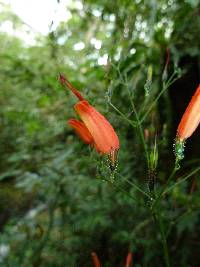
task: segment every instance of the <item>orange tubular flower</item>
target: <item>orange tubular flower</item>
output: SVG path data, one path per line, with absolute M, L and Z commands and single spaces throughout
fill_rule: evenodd
M 188 138 L 191 136 L 198 126 L 200 122 L 200 85 L 199 85 L 189 104 L 186 109 L 184 114 L 178 127 L 177 133 L 177 137 L 179 141 L 183 142 Z
M 62 85 L 70 89 L 79 100 L 79 102 L 74 106 L 75 110 L 80 117 L 82 122 L 71 118 L 68 122 L 71 127 L 73 127 L 76 132 L 83 141 L 87 144 L 89 144 L 95 147 L 98 153 L 106 154 L 109 155 L 111 162 L 114 164 L 116 160 L 117 151 L 119 150 L 119 140 L 117 135 L 113 128 L 106 118 L 85 100 L 78 90 L 72 86 L 66 78 L 61 74 L 59 78 Z
M 96 253 L 94 252 L 91 253 L 94 266 L 95 267 L 101 267 L 99 259 Z
M 191 136 L 198 126 L 200 122 L 200 85 L 199 85 L 188 106 L 187 107 L 178 127 L 177 134 L 176 142 L 174 147 L 175 147 L 176 164 L 176 168 L 179 169 L 180 167 L 179 163 L 184 157 L 184 144 L 185 140 Z
M 126 263 L 125 267 L 130 267 L 132 263 L 132 254 L 133 253 L 129 252 L 126 259 Z

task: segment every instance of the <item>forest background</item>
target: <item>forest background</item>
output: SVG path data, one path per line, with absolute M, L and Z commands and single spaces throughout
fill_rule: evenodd
M 36 32 L 11 10 L 10 5 L 0 1 L 0 182 L 0 266 L 20 267 L 25 266 L 58 267 L 68 266 L 85 267 L 92 266 L 91 252 L 96 251 L 104 267 L 124 266 L 125 258 L 130 250 L 133 254 L 133 266 L 151 267 L 165 266 L 160 234 L 148 209 L 149 200 L 130 183 L 138 185 L 142 192 L 148 192 L 149 177 L 142 143 L 136 127 L 132 127 L 129 122 L 136 121 L 132 101 L 139 119 L 142 118 L 142 128 L 149 156 L 153 150 L 157 152 L 155 189 L 159 191 L 165 183 L 175 163 L 173 145 L 176 135 L 176 129 L 183 113 L 200 80 L 200 4 L 198 0 L 122 0 L 112 1 L 102 0 L 57 1 L 57 6 L 61 5 L 66 17 L 56 25 L 52 17 L 47 35 Z M 161 201 L 160 211 L 167 240 L 171 266 L 192 267 L 199 267 L 200 257 L 199 251 L 200 245 L 200 188 L 199 171 L 195 170 L 200 166 L 199 149 L 199 130 L 186 142 L 185 157 L 181 163 L 181 167 L 170 184 L 174 188 Z M 64 73 L 74 86 L 111 122 L 119 137 L 121 146 L 118 157 L 117 175 L 113 182 L 108 178 L 109 168 L 104 158 L 80 141 L 66 122 L 70 118 L 74 117 L 74 97 L 59 84 L 58 77 L 59 73 Z M 30 44 L 26 42 L 19 33 L 34 39 Z M 180 179 L 190 174 L 185 182 L 175 185 Z M 5 25 L 10 26 L 12 34 L 4 31 Z M 168 84 L 167 88 L 162 86 Z

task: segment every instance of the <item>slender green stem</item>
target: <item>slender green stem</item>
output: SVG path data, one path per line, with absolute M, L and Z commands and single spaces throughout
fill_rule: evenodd
M 163 85 L 162 89 L 158 95 L 150 106 L 146 113 L 144 114 L 140 120 L 141 124 L 143 122 L 150 112 L 154 106 L 158 101 L 162 95 L 171 85 L 172 84 L 176 81 L 179 77 L 178 77 L 174 79 L 173 79 L 176 74 L 176 73 L 175 71 L 166 83 L 163 83 Z
M 135 107 L 134 102 L 132 105 L 134 113 L 135 113 L 136 121 L 137 119 L 137 124 L 140 135 L 141 140 L 145 153 L 147 164 L 148 167 L 149 165 L 149 159 L 147 147 L 146 142 L 145 144 L 144 134 L 141 123 L 139 119 L 138 114 Z
M 157 210 L 155 209 L 156 210 L 151 210 L 151 213 L 155 223 L 158 227 L 161 237 L 163 249 L 164 258 L 166 267 L 170 267 L 170 262 L 168 250 L 167 241 L 165 233 L 163 224 L 162 219 L 159 212 L 161 211 L 159 209 L 157 214 Z
M 158 215 L 156 219 L 158 223 L 159 229 L 161 236 L 163 248 L 163 250 L 165 262 L 166 267 L 170 267 L 170 263 L 168 249 L 166 237 L 163 225 L 162 219 L 158 213 Z
M 189 174 L 185 176 L 185 177 L 181 179 L 177 182 L 168 188 L 167 188 L 163 191 L 163 195 L 168 192 L 172 190 L 172 189 L 180 184 L 185 181 L 193 175 L 199 171 L 200 171 L 200 167 L 196 169 Z
M 172 82 L 175 75 L 176 75 L 176 71 L 174 71 L 171 76 L 167 81 L 166 84 L 164 81 L 164 84 L 169 85 L 170 83 L 171 82 Z
M 136 198 L 135 198 L 131 195 L 125 190 L 121 187 L 116 184 L 117 183 L 111 182 L 111 180 L 103 178 L 102 180 L 109 182 L 109 184 L 110 184 L 117 189 L 122 192 L 129 197 L 135 201 L 137 201 Z
M 168 250 L 167 243 L 166 235 L 164 229 L 162 219 L 158 210 L 157 217 L 155 213 L 157 209 L 156 208 L 156 207 L 163 195 L 168 185 L 175 175 L 177 171 L 178 170 L 176 164 L 172 171 L 165 185 L 156 199 L 153 204 L 151 208 L 154 218 L 157 223 L 159 227 L 159 229 L 161 236 L 163 248 L 163 250 L 165 262 L 166 267 L 170 267 L 170 263 Z
M 143 190 L 137 185 L 131 181 L 122 176 L 123 175 L 118 174 L 120 177 L 121 178 L 126 181 L 126 182 L 132 186 L 141 193 L 146 196 L 147 196 L 150 200 L 151 196 Z
M 147 146 L 145 142 L 143 128 L 142 130 L 142 125 L 137 112 L 135 105 L 132 98 L 129 90 L 128 85 L 126 85 L 127 90 L 129 95 L 129 97 L 133 111 L 134 112 L 137 124 L 137 126 L 139 133 L 140 137 L 145 153 L 147 164 L 148 167 L 149 165 L 149 158 L 148 153 Z
M 134 234 L 138 232 L 147 225 L 151 222 L 152 222 L 152 218 L 147 218 L 149 219 L 146 219 L 142 221 L 138 224 L 136 226 L 134 229 L 135 230 L 131 233 L 135 233 Z
M 177 222 L 178 222 L 185 216 L 193 212 L 198 211 L 199 211 L 200 206 L 199 208 L 199 206 L 196 207 L 188 206 L 186 211 L 179 215 L 173 220 L 171 222 L 168 230 L 167 231 L 166 236 L 170 236 L 169 235 L 173 226 L 177 224 Z
M 170 224 L 166 233 L 166 237 L 168 237 L 170 233 L 173 226 L 180 220 L 185 216 L 193 211 L 189 210 L 187 210 L 187 211 L 180 215 L 176 218 L 170 222 Z
M 155 105 L 159 99 L 165 91 L 167 88 L 164 84 L 163 87 L 163 88 L 153 102 L 150 106 L 147 111 L 142 117 L 140 120 L 140 122 L 143 122 L 149 114 L 152 109 Z
M 174 72 L 171 77 L 169 79 L 166 84 L 167 85 L 167 87 L 170 87 L 177 80 L 181 77 L 178 76 L 174 78 L 174 77 L 178 73 Z M 173 79 L 174 78 L 174 79 Z
M 131 125 L 134 127 L 136 127 L 136 125 L 133 121 L 128 119 L 126 115 L 124 114 L 118 109 L 109 101 L 109 105 L 124 119 Z
M 165 191 L 171 180 L 172 180 L 176 173 L 178 169 L 175 167 L 177 166 L 175 166 L 172 171 L 165 185 L 161 191 L 158 196 L 155 200 L 153 204 L 153 208 L 155 207 L 162 197 Z

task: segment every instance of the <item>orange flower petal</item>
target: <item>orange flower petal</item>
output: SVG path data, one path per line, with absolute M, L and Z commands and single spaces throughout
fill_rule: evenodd
M 196 129 L 198 126 L 200 122 L 200 85 L 199 85 L 189 104 L 186 109 L 184 114 L 178 127 L 177 133 L 179 140 L 184 140 L 190 137 Z
M 105 117 L 101 114 L 92 106 L 85 100 L 79 102 L 74 106 L 76 111 L 79 115 L 82 120 L 92 136 L 94 140 L 95 146 L 97 150 L 104 154 L 110 154 L 111 152 L 119 149 L 119 141 L 118 137 L 110 123 L 109 123 Z
M 96 253 L 94 252 L 91 253 L 92 256 L 94 267 L 101 267 L 99 259 Z
M 75 131 L 80 138 L 87 144 L 92 144 L 94 142 L 93 138 L 88 130 L 84 124 L 84 123 L 81 122 L 75 119 L 70 119 L 68 122 L 68 123 Z

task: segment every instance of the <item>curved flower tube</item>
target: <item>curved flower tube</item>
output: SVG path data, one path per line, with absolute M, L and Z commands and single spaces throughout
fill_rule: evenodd
M 200 84 L 197 88 L 195 93 L 192 98 L 183 115 L 177 130 L 177 138 L 181 141 L 183 141 L 190 137 L 197 128 L 200 122 Z
M 91 253 L 91 254 L 94 266 L 95 267 L 101 267 L 100 261 L 96 253 L 94 252 Z
M 118 137 L 115 131 L 112 126 L 104 116 L 85 100 L 78 90 L 72 86 L 68 80 L 61 74 L 59 78 L 62 85 L 70 89 L 79 100 L 79 102 L 74 106 L 75 110 L 81 119 L 83 121 L 79 121 L 71 118 L 68 122 L 69 124 L 86 144 L 89 144 L 95 147 L 98 153 L 105 154 L 109 155 L 111 162 L 114 164 L 116 160 L 116 156 L 120 146 Z
M 126 263 L 125 267 L 131 267 L 132 263 L 133 256 L 131 252 L 130 251 L 127 255 L 126 259 Z
M 178 169 L 179 167 L 179 163 L 184 157 L 184 143 L 186 139 L 190 137 L 197 128 L 200 122 L 200 85 L 199 85 L 196 90 L 196 91 L 186 109 L 179 124 L 177 131 L 177 136 L 175 146 L 176 165 Z

